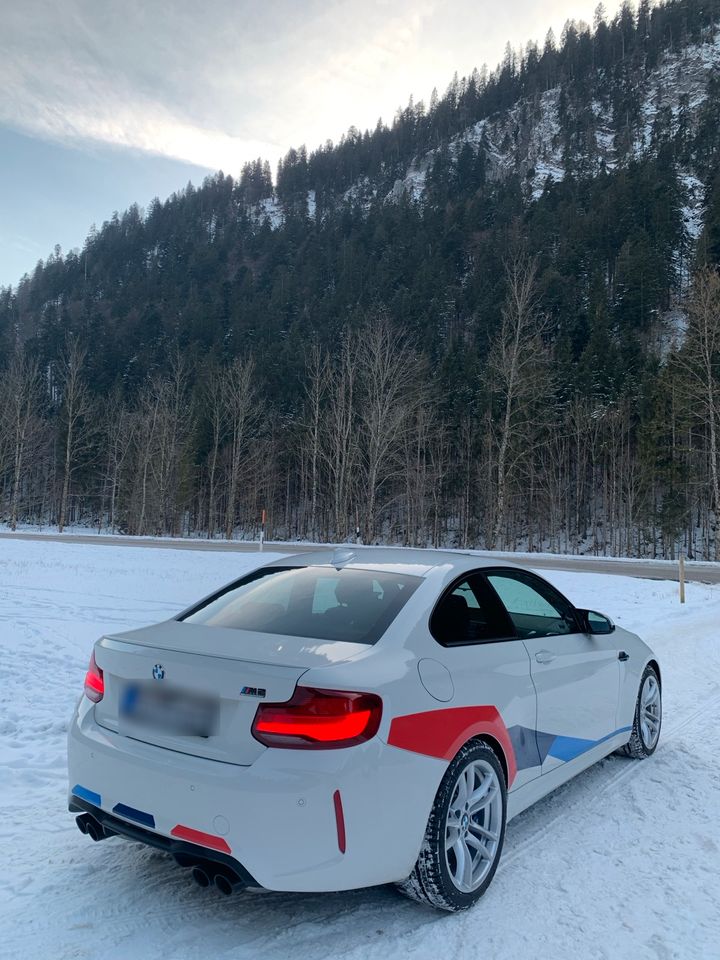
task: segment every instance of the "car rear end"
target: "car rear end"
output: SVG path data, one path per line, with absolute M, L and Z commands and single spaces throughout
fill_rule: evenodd
M 386 746 L 384 736 L 389 719 L 383 698 L 385 678 L 402 670 L 393 660 L 392 644 L 377 643 L 420 584 L 420 577 L 367 575 L 313 567 L 314 573 L 263 576 L 220 593 L 172 622 L 98 640 L 69 735 L 70 808 L 79 814 L 79 828 L 97 840 L 116 834 L 157 846 L 194 871 L 197 882 L 213 882 L 227 894 L 241 885 L 300 891 L 346 889 L 401 879 L 412 869 L 428 812 L 421 803 L 407 809 L 408 784 L 431 802 L 443 764 Z M 321 635 L 311 638 L 277 630 L 288 628 L 288 615 L 299 630 Z M 352 621 L 351 608 L 359 611 L 343 639 L 330 639 L 343 631 L 341 621 Z M 356 676 L 377 676 L 377 685 L 353 685 Z M 282 601 L 297 588 L 300 604 Z M 335 589 L 347 602 L 335 604 Z M 366 605 L 379 603 L 368 617 Z

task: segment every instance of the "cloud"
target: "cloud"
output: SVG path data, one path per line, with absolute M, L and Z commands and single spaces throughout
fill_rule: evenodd
M 229 172 L 236 172 L 247 157 L 278 155 L 281 149 L 278 144 L 233 136 L 221 130 L 204 128 L 185 121 L 160 103 L 147 102 L 130 105 L 124 102 L 112 102 L 111 97 L 102 97 L 102 103 L 96 106 L 90 103 L 66 103 L 61 106 L 26 97 L 22 113 L 0 116 L 5 122 L 38 136 L 64 143 L 77 145 L 87 141 L 130 148 L 184 160 L 209 169 L 221 168 Z M 23 115 L 33 119 L 29 123 L 20 119 Z
M 434 14 L 437 4 L 425 3 L 420 5 L 413 4 L 412 12 L 402 16 L 394 16 L 386 20 L 365 42 L 342 45 L 328 55 L 324 61 L 308 75 L 303 84 L 309 94 L 326 92 L 333 84 L 338 92 L 345 93 L 347 87 L 373 92 L 400 67 L 417 56 L 418 41 L 425 22 Z
M 72 0 L 58 7 L 38 0 L 25 7 L 16 5 L 10 14 L 0 53 L 0 122 L 30 134 L 67 143 L 94 141 L 171 156 L 207 167 L 236 171 L 246 157 L 280 153 L 278 143 L 232 132 L 233 118 L 228 111 L 225 127 L 205 120 L 213 111 L 197 109 L 193 117 L 194 78 L 210 69 L 209 37 L 203 34 L 193 45 L 188 38 L 195 36 L 186 16 L 177 15 L 172 31 L 161 32 L 155 19 L 143 33 L 141 9 L 128 4 L 128 23 L 93 19 L 86 3 Z M 205 84 L 209 97 L 217 104 L 223 92 Z
M 8 246 L 21 253 L 36 257 L 39 257 L 44 251 L 40 244 L 30 238 L 17 234 L 11 233 L 6 236 L 0 234 L 0 241 Z
M 99 142 L 146 151 L 236 173 L 243 161 L 261 155 L 274 161 L 291 146 L 304 142 L 312 147 L 330 137 L 335 139 L 351 125 L 372 126 L 381 114 L 387 121 L 411 93 L 424 98 L 436 84 L 442 89 L 456 69 L 466 73 L 484 60 L 496 62 L 508 37 L 519 44 L 529 23 L 543 23 L 579 5 L 589 8 L 596 0 L 558 0 L 539 8 L 534 0 L 516 0 L 511 9 L 498 11 L 494 0 L 270 0 L 208 0 L 202 5 L 193 0 L 67 0 L 26 0 L 5 6 L 0 44 L 0 123 L 40 137 L 67 143 Z

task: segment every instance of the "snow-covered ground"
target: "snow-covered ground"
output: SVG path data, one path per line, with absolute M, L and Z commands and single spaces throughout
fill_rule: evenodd
M 675 584 L 592 574 L 543 572 L 577 603 L 606 611 L 620 624 L 643 634 L 656 646 L 665 672 L 665 727 L 657 755 L 645 763 L 612 756 L 509 824 L 504 860 L 488 894 L 471 912 L 450 917 L 402 900 L 390 887 L 332 895 L 246 894 L 230 898 L 199 889 L 167 856 L 115 838 L 96 845 L 80 835 L 66 809 L 65 738 L 69 715 L 79 693 L 92 642 L 100 633 L 159 620 L 273 554 L 257 555 L 0 540 L 0 851 L 0 958 L 106 958 L 110 960 L 205 960 L 209 957 L 314 960 L 333 958 L 533 960 L 716 958 L 720 956 L 720 780 L 716 746 L 720 724 L 720 587 L 690 584 L 686 607 L 678 606 Z

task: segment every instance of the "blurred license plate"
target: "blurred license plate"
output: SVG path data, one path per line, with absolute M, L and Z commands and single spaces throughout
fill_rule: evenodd
M 155 731 L 166 735 L 208 737 L 216 732 L 219 708 L 218 698 L 202 695 L 171 687 L 140 684 L 128 684 L 121 693 L 120 704 L 120 718 L 127 725 Z

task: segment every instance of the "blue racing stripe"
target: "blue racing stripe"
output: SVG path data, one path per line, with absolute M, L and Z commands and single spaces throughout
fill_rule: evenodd
M 562 761 L 567 762 L 581 755 L 596 746 L 608 740 L 621 733 L 628 732 L 632 729 L 629 725 L 618 729 L 602 738 L 595 740 L 591 740 L 561 736 L 556 736 L 548 752 L 548 756 L 551 756 Z
M 121 803 L 117 803 L 113 809 L 113 812 L 127 819 L 130 819 L 149 827 L 155 828 L 155 823 L 154 816 L 150 814 L 131 807 Z
M 78 784 L 76 784 L 72 789 L 72 794 L 81 799 L 83 799 L 92 804 L 99 807 L 101 806 L 101 795 L 86 788 Z

